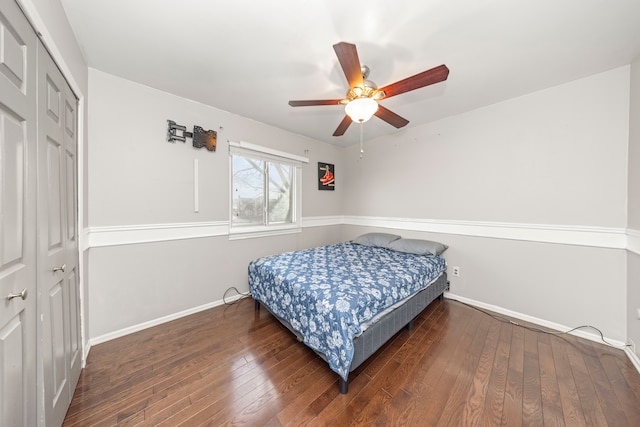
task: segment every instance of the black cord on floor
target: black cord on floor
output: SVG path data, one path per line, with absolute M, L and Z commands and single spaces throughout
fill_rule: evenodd
M 591 325 L 581 325 L 564 332 L 559 332 L 551 331 L 535 327 L 519 324 L 519 323 L 508 318 L 497 315 L 485 310 L 464 302 L 452 298 L 448 298 L 449 300 L 454 301 L 481 312 L 501 322 L 508 323 L 536 332 L 557 336 L 562 338 L 562 335 L 568 335 L 572 332 L 579 329 L 592 329 L 598 332 L 601 338 L 601 341 L 606 345 L 610 347 L 623 350 L 627 347 L 631 347 L 631 344 L 627 344 L 621 347 L 613 344 L 606 341 L 601 330 Z
M 223 297 L 223 301 L 225 305 L 232 305 L 237 303 L 244 299 L 245 299 L 251 296 L 250 292 L 243 293 L 239 291 L 236 287 L 232 286 L 231 286 L 224 292 Z M 227 294 L 232 290 L 236 291 L 236 295 L 242 295 L 241 297 L 231 302 L 227 302 L 226 299 Z

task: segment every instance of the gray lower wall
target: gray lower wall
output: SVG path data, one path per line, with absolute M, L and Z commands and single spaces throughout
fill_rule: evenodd
M 627 256 L 627 307 L 627 314 L 626 318 L 627 324 L 627 336 L 635 345 L 635 354 L 640 358 L 640 270 L 640 253 L 629 252 Z
M 474 236 L 415 231 L 403 229 L 345 226 L 343 237 L 346 241 L 364 232 L 379 231 L 396 233 L 406 238 L 418 238 L 438 241 L 450 246 L 443 255 L 447 260 L 451 297 L 487 307 L 493 306 L 501 312 L 548 326 L 564 330 L 583 325 L 591 325 L 600 329 L 606 337 L 622 342 L 626 342 L 626 285 L 626 250 L 616 249 Z M 451 274 L 453 265 L 459 267 L 460 274 L 457 278 Z M 590 329 L 583 329 L 584 335 L 597 336 L 597 332 Z
M 226 291 L 233 286 L 240 292 L 248 292 L 247 267 L 250 261 L 261 256 L 338 242 L 340 238 L 339 226 L 307 228 L 301 233 L 262 238 L 231 240 L 224 236 L 98 247 L 90 249 L 90 280 L 92 288 L 89 297 L 91 320 L 91 337 L 101 340 L 110 334 L 120 334 L 130 328 L 134 329 L 148 322 L 153 323 L 162 318 L 169 317 L 213 303 L 220 303 Z M 227 296 L 232 297 L 237 294 L 235 290 L 230 290 Z

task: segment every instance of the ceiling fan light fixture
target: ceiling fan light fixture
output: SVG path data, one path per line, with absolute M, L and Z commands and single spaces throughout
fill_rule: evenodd
M 378 109 L 378 103 L 374 99 L 370 98 L 356 98 L 349 102 L 345 107 L 345 112 L 354 122 L 363 123 L 367 121 L 375 114 Z
M 447 80 L 449 70 L 444 64 L 419 73 L 383 87 L 384 90 L 378 89 L 376 84 L 368 79 L 369 67 L 360 64 L 355 44 L 344 42 L 339 42 L 333 46 L 339 63 L 349 85 L 349 88 L 344 99 L 313 100 L 297 100 L 289 101 L 289 105 L 293 107 L 324 105 L 344 105 L 346 114 L 334 132 L 333 136 L 342 136 L 353 121 L 363 124 L 375 114 L 381 120 L 398 129 L 407 125 L 409 121 L 386 108 L 378 105 L 378 101 L 407 92 Z

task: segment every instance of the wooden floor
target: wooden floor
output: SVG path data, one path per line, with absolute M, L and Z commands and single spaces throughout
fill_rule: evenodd
M 415 426 L 443 425 L 462 426 L 478 425 L 537 426 L 548 425 L 640 426 L 640 376 L 622 351 L 573 337 L 558 337 L 502 322 L 455 301 L 435 301 L 417 320 L 413 330 L 404 329 L 351 375 L 349 394 L 339 395 L 336 376 L 320 358 L 299 342 L 264 309 L 255 313 L 253 300 L 247 299 L 234 305 L 219 307 L 95 346 L 91 350 L 65 421 L 64 426 L 156 425 L 169 426 L 242 424 L 252 426 L 346 425 Z

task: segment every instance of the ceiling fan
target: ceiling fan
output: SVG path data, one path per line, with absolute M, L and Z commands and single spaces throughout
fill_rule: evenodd
M 397 128 L 407 125 L 409 121 L 379 104 L 379 100 L 430 85 L 441 82 L 447 79 L 450 70 L 444 65 L 436 67 L 378 89 L 374 82 L 367 80 L 369 69 L 366 65 L 361 66 L 355 44 L 340 42 L 333 46 L 349 85 L 349 89 L 344 99 L 318 100 L 292 100 L 288 102 L 291 107 L 331 105 L 345 105 L 346 115 L 333 134 L 333 136 L 342 136 L 353 121 L 363 123 L 368 120 L 374 115 Z

